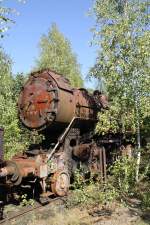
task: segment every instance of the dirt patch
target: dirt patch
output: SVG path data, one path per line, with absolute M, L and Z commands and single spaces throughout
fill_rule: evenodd
M 51 205 L 47 207 L 41 208 L 24 216 L 25 217 L 18 218 L 17 220 L 13 220 L 10 222 L 5 222 L 4 225 L 149 225 L 150 223 L 150 212 L 146 212 L 142 213 L 138 208 L 124 206 L 124 205 L 115 202 L 113 203 L 112 203 L 107 206 L 103 206 L 103 207 L 98 205 L 94 207 L 89 206 L 88 208 L 80 207 L 81 208 L 75 207 L 77 208 L 66 209 L 64 205 L 63 204 L 59 204 Z

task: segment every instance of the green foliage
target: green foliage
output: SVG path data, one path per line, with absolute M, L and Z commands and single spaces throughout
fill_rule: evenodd
M 14 78 L 13 76 L 13 83 L 12 88 L 13 96 L 15 101 L 18 101 L 18 97 L 22 88 L 25 83 L 27 77 L 22 73 L 18 73 Z
M 118 197 L 118 193 L 115 189 L 109 182 L 105 183 L 100 179 L 99 181 L 94 181 L 93 177 L 92 176 L 88 179 L 85 181 L 84 177 L 81 170 L 76 170 L 74 176 L 74 181 L 73 185 L 72 185 L 74 189 L 69 197 L 69 199 L 67 199 L 67 204 L 66 202 L 67 207 L 71 207 L 79 205 L 84 206 L 89 206 L 97 204 L 101 204 L 103 205 L 111 202 Z
M 16 10 L 8 7 L 5 7 L 3 4 L 4 0 L 1 0 L 0 3 L 0 38 L 3 38 L 5 33 L 10 27 L 10 24 L 11 26 L 14 22 L 14 20 L 12 18 L 13 15 L 17 15 L 18 14 Z M 25 0 L 18 0 L 18 2 L 25 3 Z
M 132 191 L 135 186 L 136 181 L 135 180 L 135 174 L 136 162 L 134 158 L 130 159 L 126 157 L 121 157 L 115 161 L 114 165 L 110 167 L 110 170 L 113 176 L 112 183 L 113 185 L 118 191 L 119 192 L 123 194 L 123 193 L 130 194 L 128 193 L 132 194 Z
M 24 85 L 27 78 L 27 76 L 25 74 L 21 73 L 19 75 L 19 73 L 15 76 L 13 76 L 12 93 L 12 97 L 15 104 L 16 105 L 17 117 L 18 119 L 18 109 L 17 107 L 18 97 L 22 88 Z M 21 153 L 25 148 L 27 149 L 32 140 L 33 135 L 31 133 L 26 127 L 24 127 L 20 121 L 19 119 L 18 122 L 18 127 L 20 131 L 20 137 L 17 141 L 21 144 L 20 148 Z
M 0 90 L 0 126 L 4 127 L 4 142 L 5 158 L 11 158 L 13 155 L 19 151 L 23 151 L 25 142 L 25 138 L 22 139 L 23 141 L 21 142 L 21 130 L 19 125 L 18 124 L 18 120 L 16 102 L 19 90 L 20 90 L 21 84 L 19 80 L 21 76 L 17 75 L 16 79 L 12 76 L 11 69 L 12 62 L 11 62 L 10 58 L 6 55 L 1 47 L 0 48 L 0 79 L 1 83 Z M 4 33 L 8 30 L 10 25 L 15 22 L 12 19 L 13 15 L 17 14 L 16 10 L 11 8 L 5 7 L 3 3 L 4 3 L 4 0 L 0 0 L 0 38 L 4 38 Z M 18 0 L 18 2 L 26 3 L 25 2 L 24 0 Z
M 112 122 L 107 124 L 106 123 L 107 131 L 110 129 L 116 131 L 116 126 L 124 132 L 128 130 L 135 132 L 137 127 L 137 120 L 139 120 L 141 126 L 143 126 L 143 122 L 146 117 L 150 118 L 150 110 L 149 112 L 150 103 L 149 98 L 150 88 L 149 84 L 150 80 L 150 66 L 149 62 L 150 58 L 150 47 L 149 42 L 150 36 L 150 32 L 147 24 L 150 18 L 149 11 L 150 13 L 148 1 L 129 1 L 95 0 L 93 10 L 97 22 L 95 28 L 93 29 L 94 35 L 93 43 L 97 45 L 99 49 L 96 62 L 94 66 L 90 71 L 90 75 L 98 78 L 99 79 L 103 78 L 106 84 L 108 93 L 111 98 L 113 106 L 110 109 L 110 113 L 106 113 L 105 118 L 103 114 L 99 117 Z M 137 118 L 137 108 L 139 113 L 139 118 Z M 99 125 L 100 130 L 101 132 L 101 125 Z
M 4 53 L 2 49 L 0 49 L 0 68 L 1 66 L 0 75 L 1 84 L 0 89 L 0 126 L 4 127 L 5 131 L 4 136 L 4 144 L 6 157 L 10 157 L 12 153 L 14 153 L 19 150 L 21 150 L 21 146 L 18 140 L 20 137 L 20 130 L 18 126 L 18 120 L 17 115 L 16 102 L 13 101 L 13 91 L 12 93 L 13 80 L 11 72 L 11 62 L 8 56 Z
M 4 37 L 4 33 L 8 30 L 8 24 L 13 22 L 9 17 L 8 15 L 12 13 L 10 8 L 3 7 L 1 6 L 2 2 L 0 2 L 0 38 L 3 38 Z
M 23 194 L 21 197 L 21 206 L 30 206 L 28 205 L 34 206 L 34 202 L 35 203 L 33 199 L 27 199 L 27 194 Z
M 105 185 L 99 183 L 95 183 L 91 182 L 89 185 L 85 185 L 80 189 L 76 189 L 72 191 L 72 193 L 67 200 L 67 207 L 71 207 L 79 205 L 86 206 L 90 206 L 98 204 L 104 205 L 111 202 L 117 198 L 118 196 L 118 194 L 114 187 L 110 185 L 108 183 Z
M 66 76 L 70 81 L 73 86 L 77 87 L 81 87 L 83 86 L 83 82 L 81 77 L 80 66 L 77 61 L 77 57 L 76 56 L 72 51 L 71 45 L 68 39 L 65 38 L 61 32 L 60 34 L 60 32 L 55 24 L 53 24 L 47 35 L 43 35 L 40 41 L 40 53 L 39 58 L 37 61 L 37 67 L 38 69 L 42 69 L 49 68 L 57 72 Z
M 96 129 L 96 133 L 100 133 L 105 134 L 108 132 L 112 132 L 117 133 L 120 129 L 119 130 L 120 126 L 120 120 L 117 118 L 119 118 L 118 111 L 117 111 L 115 106 L 113 105 L 111 105 L 109 110 L 105 111 L 106 112 L 101 112 L 98 114 L 99 122 L 97 124 Z
M 115 190 L 118 194 L 119 199 L 122 201 L 128 201 L 130 196 L 131 198 L 136 198 L 140 200 L 141 202 L 140 204 L 143 209 L 150 208 L 150 198 L 149 189 L 150 185 L 148 176 L 149 172 L 149 167 L 147 162 L 148 158 L 148 154 L 147 157 L 142 157 L 142 162 L 140 166 L 140 168 L 139 179 L 138 184 L 135 179 L 136 167 L 136 160 L 133 158 L 122 157 L 120 158 L 109 168 L 111 175 L 109 182 L 109 184 L 113 186 Z
M 23 128 L 18 119 L 17 105 L 18 95 L 24 83 L 25 79 L 25 77 L 21 74 L 19 74 L 15 77 L 12 76 L 11 69 L 11 62 L 10 58 L 6 55 L 2 49 L 0 49 L 0 68 L 1 66 L 0 75 L 1 84 L 0 89 L 0 124 L 4 129 L 4 142 L 5 158 L 9 159 L 10 158 L 18 152 L 22 152 L 27 145 L 28 147 L 29 140 L 29 136 L 27 131 Z
M 150 210 L 150 193 L 148 189 L 146 192 L 145 192 L 141 195 L 142 205 L 143 208 L 149 208 Z
M 108 174 L 106 182 L 101 181 L 103 180 L 96 181 L 91 177 L 85 182 L 84 177 L 83 179 L 82 171 L 76 170 L 74 177 L 73 190 L 66 203 L 67 207 L 73 207 L 78 205 L 82 207 L 82 206 L 86 206 L 86 207 L 99 204 L 102 205 L 107 205 L 116 200 L 119 201 L 128 203 L 129 198 L 138 198 L 141 203 L 141 207 L 145 209 L 150 207 L 150 201 L 149 187 L 150 185 L 149 180 L 144 183 L 143 182 L 144 179 L 148 180 L 148 170 L 145 166 L 144 161 L 143 164 L 144 169 L 140 167 L 139 182 L 137 183 L 135 179 L 136 167 L 136 161 L 134 158 L 120 157 L 115 161 L 113 165 L 108 168 Z
M 80 169 L 76 169 L 76 171 L 74 173 L 74 180 L 73 185 L 72 185 L 74 189 L 83 189 L 85 185 L 85 181 L 84 176 L 82 172 L 82 171 L 81 167 Z

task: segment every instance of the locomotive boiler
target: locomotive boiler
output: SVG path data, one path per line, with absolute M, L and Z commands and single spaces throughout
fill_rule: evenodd
M 5 166 L 1 166 L 0 171 L 0 175 L 1 179 L 5 180 L 5 184 L 18 189 L 23 188 L 30 187 L 34 194 L 38 196 L 40 200 L 45 199 L 52 194 L 60 196 L 63 196 L 67 194 L 69 187 L 71 178 L 75 170 L 82 165 L 90 173 L 100 173 L 102 177 L 105 173 L 105 149 L 98 146 L 94 138 L 94 128 L 97 121 L 97 113 L 102 110 L 108 108 L 108 101 L 106 96 L 101 94 L 98 90 L 95 91 L 91 94 L 85 89 L 72 88 L 68 80 L 62 75 L 50 70 L 43 70 L 31 74 L 23 87 L 19 96 L 18 105 L 18 112 L 20 120 L 24 126 L 28 128 L 31 132 L 35 132 L 35 131 L 44 136 L 43 141 L 38 145 L 32 144 L 23 154 L 14 156 L 11 160 L 5 162 Z

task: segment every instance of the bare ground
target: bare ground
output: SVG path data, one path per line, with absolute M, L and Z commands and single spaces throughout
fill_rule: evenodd
M 15 219 L 10 222 L 2 223 L 5 225 L 146 225 L 150 224 L 150 210 L 148 211 L 142 212 L 137 206 L 133 205 L 129 206 L 115 202 L 105 206 L 99 206 L 99 205 L 92 207 L 88 205 L 88 208 L 81 207 L 77 207 L 69 209 L 66 209 L 65 206 L 60 203 L 55 204 L 39 209 L 24 216 L 16 220 Z

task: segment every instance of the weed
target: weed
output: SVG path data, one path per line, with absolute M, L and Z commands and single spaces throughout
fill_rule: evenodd
M 34 206 L 34 200 L 32 199 L 27 199 L 27 194 L 23 194 L 21 197 L 21 204 L 19 205 L 24 206 L 28 206 L 29 205 Z
M 92 176 L 88 179 L 85 180 L 81 170 L 76 170 L 74 176 L 74 182 L 72 186 L 74 190 L 73 190 L 71 194 L 67 200 L 67 204 L 66 202 L 67 207 L 73 207 L 78 205 L 83 206 L 91 206 L 97 204 L 107 204 L 107 202 L 111 202 L 112 201 L 116 198 L 118 194 L 115 189 L 111 184 L 102 182 L 102 179 L 98 179 L 98 177 L 97 176 L 97 181 L 94 181 L 93 176 Z
M 136 183 L 135 178 L 135 174 L 136 162 L 134 158 L 128 159 L 130 158 L 124 157 L 120 157 L 122 158 L 117 159 L 113 165 L 109 168 L 109 170 L 113 177 L 112 182 L 113 187 L 119 192 L 122 193 L 127 194 L 131 194 L 132 196 L 132 191 L 134 188 Z

